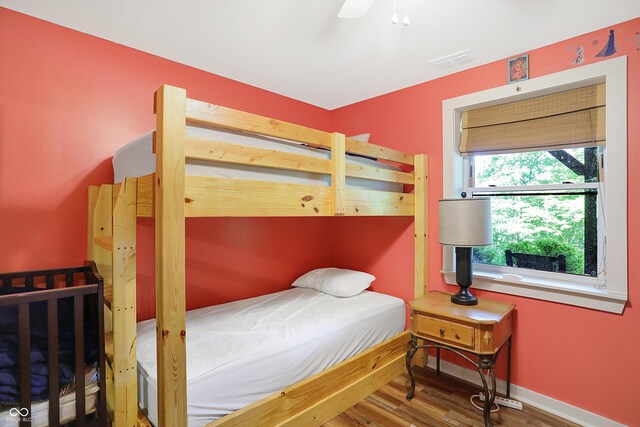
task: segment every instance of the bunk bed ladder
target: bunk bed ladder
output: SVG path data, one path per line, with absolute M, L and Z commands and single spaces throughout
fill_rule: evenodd
M 114 426 L 137 426 L 137 403 L 136 321 L 136 193 L 137 179 L 127 178 L 122 184 L 95 186 L 89 188 L 88 254 L 90 259 L 94 260 L 100 273 L 104 279 L 106 371 L 106 392 L 108 417 Z

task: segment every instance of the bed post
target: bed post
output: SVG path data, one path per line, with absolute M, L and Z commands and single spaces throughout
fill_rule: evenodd
M 331 191 L 332 213 L 336 216 L 344 216 L 346 211 L 346 183 L 345 166 L 346 162 L 345 143 L 345 135 L 340 133 L 335 132 L 331 134 Z
M 185 187 L 185 163 L 184 144 L 186 121 L 186 90 L 164 85 L 156 91 L 155 103 L 157 124 L 154 145 L 156 157 L 155 195 L 156 279 L 157 341 L 158 420 L 160 426 L 187 426 L 186 397 L 186 358 L 185 291 L 185 218 L 184 209 Z
M 89 188 L 88 258 L 95 261 L 97 267 L 104 280 L 105 323 L 106 389 L 108 416 L 114 426 L 135 426 L 137 421 L 136 324 L 136 179 L 128 178 L 122 184 L 95 186 Z
M 414 297 L 422 296 L 428 288 L 428 158 L 425 154 L 414 155 L 415 197 L 414 220 Z
M 113 355 L 112 362 L 114 389 L 114 426 L 135 426 L 137 422 L 137 370 L 136 347 L 136 214 L 137 179 L 133 178 L 127 178 L 119 185 L 114 186 L 113 203 L 113 297 L 111 305 L 113 328 L 112 341 Z
M 105 297 L 110 303 L 112 292 L 112 257 L 110 249 L 104 247 L 111 245 L 112 235 L 112 185 L 103 185 L 101 186 L 90 186 L 88 194 L 88 214 L 87 247 L 88 259 L 93 260 L 100 274 L 103 278 L 104 292 Z M 111 327 L 110 316 L 105 317 L 105 331 L 110 331 Z

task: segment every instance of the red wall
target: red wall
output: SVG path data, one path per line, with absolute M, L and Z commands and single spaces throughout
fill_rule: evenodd
M 0 8 L 0 272 L 78 265 L 86 256 L 87 189 L 89 185 L 113 182 L 111 158 L 117 148 L 155 127 L 153 92 L 164 83 L 186 88 L 190 97 L 330 131 L 330 112 L 319 108 L 94 37 Z M 313 267 L 330 265 L 333 245 L 325 236 L 331 232 L 331 220 L 289 219 L 226 219 L 204 220 L 188 219 L 187 224 L 187 305 L 192 308 L 284 289 L 300 274 Z M 153 221 L 138 220 L 139 318 L 148 318 L 154 314 Z
M 637 406 L 640 401 L 640 371 L 636 363 L 640 349 L 640 308 L 634 307 L 636 297 L 640 298 L 640 268 L 634 261 L 636 254 L 640 253 L 640 224 L 640 195 L 635 188 L 640 179 L 640 77 L 640 18 L 611 27 L 615 30 L 619 55 L 628 54 L 628 205 L 629 301 L 623 314 L 619 315 L 554 303 L 487 292 L 476 291 L 478 295 L 515 302 L 518 306 L 515 324 L 512 380 L 515 384 L 630 426 L 640 426 L 640 417 Z M 429 157 L 429 233 L 431 237 L 429 246 L 430 288 L 453 292 L 454 288 L 445 284 L 441 274 L 442 250 L 438 243 L 437 202 L 442 195 L 442 100 L 507 84 L 507 60 L 499 61 L 358 103 L 332 112 L 332 127 L 334 131 L 349 133 L 372 132 L 371 142 L 413 152 L 428 153 Z M 531 78 L 572 68 L 576 45 L 585 47 L 585 65 L 602 59 L 595 57 L 607 40 L 609 28 L 604 29 L 529 52 Z M 376 261 L 404 272 L 390 292 L 403 297 L 410 295 L 412 283 L 408 274 L 412 269 L 413 249 L 410 233 L 406 232 L 388 251 L 383 251 Z M 355 265 L 368 263 L 370 259 L 347 245 L 340 245 L 345 251 L 339 256 Z M 353 222 L 349 229 L 360 236 L 369 236 L 380 229 L 377 223 Z M 369 246 L 369 252 L 379 253 L 380 248 Z
M 441 100 L 505 84 L 506 61 L 500 61 L 359 103 L 331 112 L 208 73 L 0 8 L 0 271 L 6 271 L 76 265 L 86 257 L 86 219 L 87 185 L 112 182 L 111 157 L 118 147 L 154 127 L 153 92 L 163 83 L 185 87 L 191 97 L 326 130 L 336 130 L 351 134 L 372 132 L 372 142 L 412 152 L 430 154 L 429 280 L 432 289 L 454 290 L 443 283 L 440 273 L 441 250 L 437 242 L 437 201 L 442 193 L 442 135 Z M 374 289 L 410 300 L 413 290 L 413 222 L 407 218 L 374 218 L 364 221 L 352 218 L 298 219 L 267 219 L 191 219 L 187 221 L 187 302 L 191 308 L 284 289 L 297 275 L 313 267 L 333 265 L 368 270 L 378 277 Z M 631 262 L 629 270 L 630 300 L 622 316 L 506 295 L 483 293 L 494 298 L 516 301 L 518 308 L 515 329 L 513 381 L 518 385 L 629 425 L 640 425 L 636 406 L 640 399 L 640 371 L 634 363 L 640 350 L 640 311 L 634 306 L 640 269 Z M 633 166 L 640 161 L 640 57 L 634 34 L 640 30 L 640 19 L 615 26 L 620 51 L 629 55 L 629 219 L 640 217 L 640 195 L 631 191 L 633 183 L 640 182 L 640 169 Z M 608 35 L 608 28 L 530 52 L 531 78 L 570 68 L 577 43 L 586 47 L 586 63 L 591 63 Z M 138 220 L 138 297 L 140 318 L 153 316 L 153 221 Z M 629 254 L 640 253 L 640 226 L 629 220 Z

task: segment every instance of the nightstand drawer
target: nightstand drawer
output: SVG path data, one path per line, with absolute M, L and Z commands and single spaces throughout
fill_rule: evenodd
M 471 326 L 444 320 L 439 318 L 428 316 L 415 313 L 413 323 L 415 326 L 414 334 L 440 342 L 447 342 L 456 345 L 472 348 L 474 347 L 474 328 Z

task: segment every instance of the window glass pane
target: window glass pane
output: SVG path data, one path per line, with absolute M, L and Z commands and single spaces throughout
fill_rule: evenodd
M 504 266 L 509 264 L 515 267 L 564 272 L 564 264 L 566 260 L 566 273 L 597 276 L 597 196 L 594 192 L 588 194 L 544 195 L 500 195 L 491 197 L 492 211 L 493 237 L 494 242 L 492 246 L 474 249 L 473 254 L 474 262 L 479 263 Z
M 574 183 L 595 182 L 599 181 L 597 147 L 544 151 L 474 156 L 475 172 L 475 187 L 559 184 L 569 182 Z

